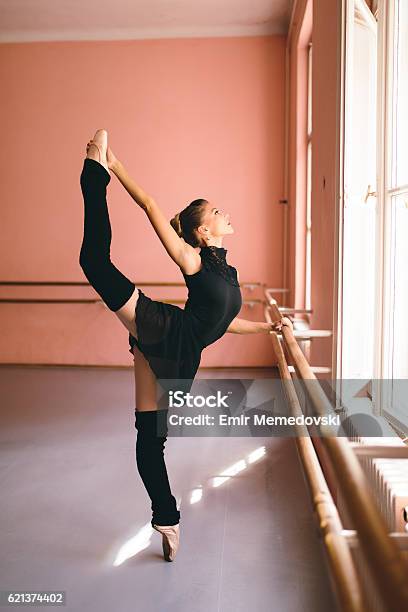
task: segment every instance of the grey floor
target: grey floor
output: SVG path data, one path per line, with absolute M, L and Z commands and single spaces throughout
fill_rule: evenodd
M 111 612 L 229 612 L 253 610 L 257 612 L 324 612 L 336 610 L 323 556 L 293 438 L 167 438 L 166 461 L 174 494 L 180 501 L 181 521 L 181 546 L 173 564 L 163 561 L 160 535 L 150 529 L 150 503 L 137 473 L 135 463 L 134 395 L 132 370 L 96 368 L 45 368 L 0 366 L 1 402 L 0 423 L 1 545 L 0 590 L 65 590 L 67 611 Z M 263 445 L 266 454 L 218 487 L 214 487 L 212 478 Z M 222 377 L 256 378 L 254 371 L 222 372 Z M 191 492 L 200 488 L 202 499 L 191 504 Z M 199 374 L 207 378 L 212 374 L 207 370 Z M 263 369 L 258 376 L 272 376 Z

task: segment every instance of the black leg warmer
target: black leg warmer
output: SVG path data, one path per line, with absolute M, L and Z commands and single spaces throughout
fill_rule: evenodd
M 80 179 L 85 208 L 84 219 L 84 233 L 79 262 L 87 279 L 101 297 L 111 311 L 117 311 L 128 301 L 135 289 L 135 285 L 114 266 L 110 259 L 110 248 L 112 235 L 106 196 L 106 188 L 110 180 L 110 176 L 104 167 L 98 162 L 86 157 Z
M 165 410 L 143 411 L 135 411 L 135 426 L 137 430 L 136 453 L 136 461 L 138 470 L 152 503 L 151 507 L 153 513 L 152 524 L 163 525 L 173 525 L 180 522 L 180 513 L 177 509 L 176 500 L 171 492 L 164 457 L 164 446 L 167 439 L 167 417 L 168 409 Z

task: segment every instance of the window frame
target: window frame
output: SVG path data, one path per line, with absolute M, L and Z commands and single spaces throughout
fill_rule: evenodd
M 394 381 L 393 363 L 395 354 L 394 347 L 394 309 L 395 301 L 393 291 L 395 261 L 393 225 L 393 197 L 408 192 L 408 185 L 396 185 L 397 178 L 395 173 L 395 184 L 392 165 L 396 147 L 394 126 L 396 103 L 395 95 L 396 85 L 394 47 L 396 34 L 395 5 L 398 0 L 379 0 L 378 5 L 379 40 L 378 49 L 379 88 L 378 95 L 378 134 L 379 138 L 378 157 L 378 193 L 381 225 L 380 229 L 382 249 L 378 277 L 379 310 L 377 324 L 378 333 L 376 378 Z M 393 384 L 381 385 L 377 384 L 379 388 L 374 396 L 378 409 L 394 427 L 408 435 L 408 427 L 398 419 L 392 409 L 393 399 Z

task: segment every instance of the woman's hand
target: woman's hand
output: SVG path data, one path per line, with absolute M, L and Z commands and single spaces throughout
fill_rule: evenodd
M 281 324 L 282 322 L 282 326 L 286 326 L 290 328 L 293 333 L 293 325 L 292 320 L 288 317 L 282 317 Z
M 268 327 L 268 331 L 281 332 L 282 332 L 282 327 L 284 326 L 288 326 L 293 332 L 293 325 L 291 320 L 287 317 L 282 317 L 282 319 L 281 320 L 277 322 L 267 323 Z
M 114 170 L 114 167 L 118 164 L 118 160 L 114 154 L 113 153 L 109 146 L 108 145 L 107 152 L 107 158 L 108 168 Z
M 109 146 L 108 145 L 107 152 L 107 164 L 109 169 L 114 169 L 114 167 L 118 164 L 118 160 L 114 154 L 113 153 Z M 91 139 L 87 144 L 86 149 L 86 153 L 88 153 L 89 148 L 93 141 Z

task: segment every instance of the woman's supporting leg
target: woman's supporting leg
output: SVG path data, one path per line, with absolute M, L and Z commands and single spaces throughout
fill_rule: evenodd
M 135 426 L 137 430 L 136 453 L 136 462 L 139 473 L 152 503 L 151 507 L 153 513 L 151 524 L 162 525 L 174 525 L 180 522 L 180 513 L 177 508 L 176 501 L 171 492 L 169 481 L 164 458 L 164 448 L 167 437 L 167 416 L 168 410 L 135 410 Z
M 113 265 L 110 258 L 110 248 L 112 235 L 106 196 L 106 188 L 110 180 L 110 175 L 102 165 L 94 159 L 86 158 L 81 175 L 80 182 L 83 195 L 85 208 L 84 221 L 84 233 L 79 262 L 87 279 L 101 297 L 111 311 L 117 311 L 130 299 L 136 288 L 134 284 Z
M 174 525 L 179 523 L 181 513 L 177 510 L 175 497 L 171 493 L 164 456 L 164 446 L 167 434 L 167 415 L 168 411 L 158 410 L 157 387 L 157 380 L 147 360 L 137 347 L 133 345 L 135 390 L 135 426 L 137 430 L 136 451 L 136 461 L 138 470 L 152 503 L 153 516 L 151 525 Z

